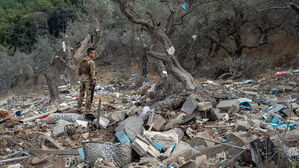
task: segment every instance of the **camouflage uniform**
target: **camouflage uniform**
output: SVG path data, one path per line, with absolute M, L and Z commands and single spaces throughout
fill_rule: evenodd
M 93 60 L 92 61 L 90 57 L 86 57 L 88 58 L 83 58 L 86 59 L 88 61 L 88 65 L 90 69 L 90 72 L 88 73 L 84 73 L 80 72 L 80 67 L 79 67 L 80 85 L 80 95 L 78 99 L 78 109 L 81 109 L 82 104 L 86 91 L 86 110 L 90 110 L 91 108 L 91 95 L 92 81 L 94 81 L 96 80 L 95 71 L 95 64 Z M 83 60 L 83 59 L 82 59 L 80 62 Z

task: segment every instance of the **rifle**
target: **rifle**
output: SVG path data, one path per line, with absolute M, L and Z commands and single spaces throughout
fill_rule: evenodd
M 95 82 L 95 84 L 91 86 L 91 100 L 90 101 L 92 105 L 94 95 L 94 91 L 96 84 Z

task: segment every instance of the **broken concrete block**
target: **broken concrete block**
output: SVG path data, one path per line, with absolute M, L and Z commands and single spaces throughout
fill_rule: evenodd
M 166 150 L 169 146 L 175 144 L 173 143 L 178 143 L 179 140 L 178 136 L 179 135 L 174 132 L 162 132 L 148 131 L 144 131 L 144 136 L 146 136 L 152 139 L 152 141 L 156 142 L 162 145 L 163 146 L 163 150 Z
M 299 109 L 299 104 L 295 103 L 291 103 L 291 105 L 293 109 L 294 110 Z
M 134 115 L 138 114 L 138 108 L 135 106 L 133 106 L 125 113 L 129 116 L 136 116 Z
M 175 148 L 173 152 L 174 155 L 178 153 L 179 153 L 185 149 L 192 147 L 189 145 L 189 144 L 182 141 L 178 142 L 180 143 L 177 143 Z
M 63 125 L 58 125 L 54 127 L 53 126 L 53 131 L 52 135 L 56 137 L 63 136 L 65 133 L 65 126 Z
M 129 137 L 131 141 L 134 141 L 136 139 L 135 134 L 137 134 L 142 135 L 143 133 L 144 128 L 143 125 L 144 121 L 142 119 L 135 116 L 131 116 L 133 117 L 130 117 L 118 124 L 120 125 L 115 129 L 115 132 L 123 131 Z
M 206 111 L 212 108 L 212 103 L 210 102 L 201 102 L 199 103 L 198 104 L 198 111 Z
M 195 138 L 192 138 L 190 143 L 191 147 L 194 147 L 192 148 L 199 146 L 203 146 L 207 147 L 207 142 L 203 139 L 198 137 L 193 137 Z
M 147 152 L 149 148 L 149 145 L 137 138 L 132 144 L 132 148 L 141 156 L 144 156 Z
M 213 142 L 204 140 L 201 138 L 201 141 L 199 137 L 208 138 L 209 139 L 213 140 L 213 136 L 214 134 L 212 130 L 208 129 L 208 130 L 202 132 L 198 132 L 195 136 L 195 139 L 197 136 L 197 139 L 192 140 L 194 141 L 191 140 L 192 144 L 191 146 L 191 144 L 190 142 L 191 147 L 193 145 L 201 146 L 199 145 L 205 145 L 203 146 L 210 147 L 215 146 L 215 143 Z M 197 140 L 198 142 L 195 141 Z
M 77 124 L 83 127 L 83 128 L 87 128 L 88 126 L 88 122 L 87 121 L 77 120 L 76 119 L 76 124 Z
M 146 154 L 152 157 L 157 158 L 160 156 L 160 152 L 153 146 L 151 145 L 150 144 L 147 152 L 149 154 Z
M 152 129 L 153 127 L 156 131 L 160 131 L 160 130 L 164 125 L 166 121 L 162 116 L 158 114 L 152 113 L 148 121 L 147 125 L 150 126 L 152 125 Z
M 299 151 L 297 147 L 292 147 L 291 149 L 290 147 L 288 151 L 289 153 L 292 157 L 298 157 L 299 155 Z
M 238 120 L 235 124 L 235 129 L 237 132 L 240 131 L 248 131 L 250 128 L 250 124 L 246 121 L 242 121 Z
M 237 105 L 233 105 L 228 109 L 227 113 L 230 115 L 232 115 L 239 112 L 240 110 L 240 106 L 239 105 L 235 106 Z
M 294 142 L 299 141 L 299 130 L 297 129 L 291 131 L 287 131 L 285 136 L 284 139 L 286 141 L 290 142 Z
M 168 121 L 166 125 L 165 126 L 165 130 L 167 130 L 173 128 L 175 128 L 173 127 L 181 123 L 187 118 L 188 118 L 188 115 L 184 113 L 183 113 L 181 114 L 175 118 Z
M 238 99 L 234 99 L 232 100 L 224 100 L 219 102 L 217 106 L 217 108 L 219 108 L 221 110 L 225 111 L 230 110 L 228 109 L 234 105 L 237 106 L 239 106 L 240 103 Z
M 225 113 L 220 113 L 220 109 L 216 108 L 212 108 L 208 113 L 207 116 L 210 121 L 224 120 L 222 119 L 227 120 L 223 118 L 227 118 L 229 116 Z
M 114 112 L 111 114 L 111 118 L 116 122 L 119 122 L 125 120 L 126 115 L 125 111 L 121 111 L 119 112 Z
M 190 147 L 190 148 L 185 149 L 182 151 L 174 155 L 172 155 L 168 158 L 163 160 L 163 163 L 167 165 L 169 165 L 170 163 L 177 162 L 178 164 L 179 158 L 179 157 L 188 158 L 188 160 L 192 158 L 189 158 L 193 156 L 191 155 L 196 151 L 192 151 L 194 150 Z
M 190 95 L 185 102 L 182 107 L 181 110 L 187 114 L 190 114 L 188 115 L 192 114 L 197 107 L 198 105 L 197 101 L 193 98 L 194 97 Z

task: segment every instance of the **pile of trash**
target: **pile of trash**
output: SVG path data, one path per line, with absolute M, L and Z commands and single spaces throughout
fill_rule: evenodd
M 255 80 L 245 80 L 238 82 L 230 80 L 222 81 L 214 81 L 208 80 L 201 83 L 203 90 L 191 92 L 184 91 L 179 95 L 172 95 L 152 105 L 147 104 L 154 94 L 156 79 L 145 83 L 141 88 L 132 90 L 120 90 L 114 86 L 96 86 L 92 111 L 77 111 L 78 86 L 72 87 L 68 85 L 59 87 L 60 91 L 59 99 L 54 103 L 46 96 L 32 94 L 13 96 L 0 100 L 0 166 L 13 168 L 18 167 L 74 167 L 78 168 L 91 167 L 101 168 L 106 167 L 154 167 L 165 168 L 230 167 L 299 167 L 299 132 L 298 128 L 299 120 L 299 74 L 297 69 L 292 71 L 275 73 L 271 79 L 262 78 Z

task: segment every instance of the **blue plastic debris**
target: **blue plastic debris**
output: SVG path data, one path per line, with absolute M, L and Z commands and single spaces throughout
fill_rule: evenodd
M 253 102 L 252 101 L 252 99 L 244 98 L 240 98 L 238 99 L 240 103 L 240 104 L 249 103 Z
M 262 115 L 262 118 L 265 120 L 267 120 L 267 116 L 266 115 Z
M 83 161 L 85 159 L 85 155 L 83 149 L 84 148 L 79 148 L 78 151 L 79 154 Z
M 158 151 L 161 152 L 163 148 L 164 147 L 160 144 L 156 142 L 153 142 L 153 143 Z
M 132 78 L 133 77 L 137 76 L 137 74 L 131 74 Z
M 183 5 L 182 3 L 182 7 L 186 10 L 187 10 L 187 6 L 186 1 Z
M 241 110 L 245 110 L 244 109 L 248 110 L 252 110 L 252 108 L 248 106 L 243 105 L 239 105 L 241 106 Z
M 226 143 L 228 141 L 226 139 L 222 139 L 221 141 L 222 143 Z
M 280 126 L 283 124 L 282 121 L 275 116 L 273 117 L 271 122 Z
M 176 142 L 174 142 L 174 144 L 169 146 L 169 147 L 173 147 L 172 148 L 171 152 L 173 152 L 176 146 Z
M 116 132 L 115 135 L 122 144 L 126 141 L 129 143 L 130 143 L 130 140 L 127 136 L 123 131 L 118 131 L 120 132 Z
M 297 69 L 295 70 L 291 71 L 294 73 L 299 73 L 299 69 Z
M 296 123 L 292 123 L 294 124 L 290 124 L 287 128 L 287 124 L 282 124 L 281 127 L 286 128 L 284 129 L 291 130 L 289 129 L 296 126 Z
M 278 104 L 274 105 L 271 109 L 270 108 L 268 112 L 271 113 L 276 113 L 281 111 L 281 110 L 285 108 L 285 106 L 280 104 Z
M 247 80 L 243 83 L 250 84 L 248 83 L 253 83 L 255 81 L 253 80 Z
M 272 94 L 279 93 L 281 91 L 279 89 L 275 88 L 274 87 L 271 91 Z

